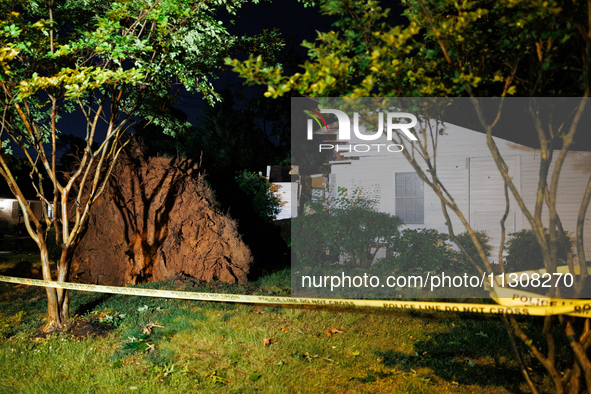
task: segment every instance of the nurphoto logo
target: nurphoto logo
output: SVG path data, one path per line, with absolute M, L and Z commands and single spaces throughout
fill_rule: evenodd
M 323 127 L 328 133 L 328 125 L 322 114 L 333 114 L 337 116 L 338 124 L 338 141 L 351 140 L 351 122 L 349 117 L 344 111 L 333 109 L 320 109 L 320 112 L 306 107 L 304 112 L 312 118 L 307 120 L 307 140 L 313 140 L 313 134 L 314 120 L 322 131 Z M 393 130 L 400 130 L 410 141 L 416 141 L 417 139 L 410 130 L 417 124 L 417 119 L 412 113 L 404 113 L 388 112 L 386 115 L 386 136 L 388 141 L 392 141 L 392 136 Z M 336 145 L 323 143 L 319 145 L 319 153 L 324 149 L 329 150 L 335 149 L 338 152 L 348 151 L 365 152 L 372 150 L 379 152 L 382 147 L 384 151 L 393 152 L 400 152 L 404 149 L 402 145 L 396 144 L 364 144 Z M 359 113 L 355 112 L 353 118 L 353 131 L 356 138 L 363 141 L 372 141 L 376 140 L 382 136 L 384 131 L 384 112 L 378 113 L 378 130 L 374 133 L 364 133 L 360 130 L 359 123 Z M 399 123 L 401 119 L 410 119 L 410 123 Z

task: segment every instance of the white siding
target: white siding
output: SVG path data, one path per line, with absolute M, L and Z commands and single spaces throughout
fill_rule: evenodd
M 274 194 L 280 199 L 281 203 L 280 211 L 275 219 L 276 220 L 288 219 L 292 217 L 293 201 L 297 201 L 297 199 L 294 200 L 293 197 L 297 192 L 297 184 L 289 182 L 273 182 L 272 185 L 276 185 L 280 188 Z M 292 192 L 292 188 L 294 189 Z
M 18 202 L 14 199 L 0 199 L 0 218 L 6 219 L 9 225 L 13 225 L 19 223 L 19 216 L 20 208 Z M 40 220 L 42 216 L 42 204 L 40 201 L 36 201 L 26 200 L 28 201 L 35 216 Z
M 486 135 L 448 124 L 445 135 L 438 136 L 437 174 L 468 221 L 477 229 L 487 230 L 492 238 L 491 245 L 498 246 L 500 235 L 500 221 L 505 209 L 503 182 L 486 143 Z M 336 185 L 349 188 L 362 187 L 366 190 L 379 190 L 381 210 L 395 215 L 395 204 L 394 191 L 395 173 L 415 171 L 401 153 L 390 153 L 380 148 L 380 153 L 374 152 L 370 157 L 367 153 L 353 152 L 344 155 L 353 159 L 347 164 L 335 162 L 331 169 Z M 568 155 L 560 176 L 557 200 L 558 211 L 564 228 L 574 233 L 582 196 L 591 171 L 591 152 L 571 151 Z M 533 213 L 539 174 L 540 154 L 538 150 L 501 139 L 495 138 L 498 148 L 508 165 L 510 174 L 528 209 Z M 442 232 L 447 232 L 440 201 L 432 190 L 425 186 L 425 223 L 407 226 L 413 228 L 434 228 Z M 511 194 L 510 213 L 506 223 L 508 233 L 531 227 Z M 591 259 L 591 229 L 588 225 L 584 236 L 587 259 Z M 459 218 L 449 211 L 456 233 L 464 231 Z M 586 216 L 586 223 L 591 225 L 591 208 Z M 373 143 L 388 144 L 383 137 Z M 496 261 L 498 251 L 493 251 L 492 260 Z M 543 220 L 547 223 L 547 210 L 544 210 Z M 425 168 L 422 159 L 418 158 L 421 167 Z M 352 140 L 351 144 L 366 143 Z
M 470 179 L 469 188 L 470 207 L 469 218 L 470 225 L 474 228 L 480 230 L 485 230 L 491 238 L 491 245 L 500 246 L 501 234 L 500 222 L 506 210 L 506 201 L 503 180 L 492 157 L 469 158 L 469 175 Z M 509 190 L 509 200 L 510 204 L 509 213 L 505 222 L 506 235 L 523 229 L 523 223 L 521 219 L 521 214 L 517 215 L 518 204 Z M 509 174 L 519 191 L 521 187 L 520 156 L 504 156 L 505 161 L 509 169 Z M 494 261 L 498 252 L 495 247 Z

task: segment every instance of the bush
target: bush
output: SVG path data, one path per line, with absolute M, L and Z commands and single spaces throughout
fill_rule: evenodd
M 454 254 L 455 261 L 453 269 L 456 272 L 466 273 L 470 275 L 478 273 L 477 269 L 471 264 L 467 256 L 460 251 L 455 251 Z M 469 235 L 467 231 L 466 231 L 456 236 L 458 242 L 462 245 L 469 255 L 476 263 L 480 265 L 481 260 L 476 247 Z M 487 258 L 491 256 L 492 247 L 489 243 L 490 239 L 486 231 L 476 230 L 475 234 L 486 255 Z
M 337 251 L 338 249 L 336 236 L 338 229 L 337 224 L 333 217 L 326 211 L 321 209 L 311 214 L 301 215 L 292 219 L 292 234 L 291 241 L 292 253 L 296 262 L 304 266 L 316 266 L 327 260 L 327 255 L 326 250 L 331 251 L 333 255 L 338 255 Z
M 364 194 L 361 188 L 356 188 L 349 194 L 345 188 L 339 188 L 338 197 L 310 204 L 310 210 L 315 213 L 302 216 L 292 219 L 292 250 L 297 261 L 305 265 L 314 264 L 324 261 L 334 262 L 343 254 L 346 266 L 370 268 L 378 249 L 385 247 L 388 242 L 399 234 L 399 228 L 402 224 L 401 220 L 395 216 L 376 211 L 377 199 L 370 195 Z
M 507 258 L 507 272 L 515 272 L 529 270 L 534 270 L 544 268 L 543 256 L 541 252 L 541 248 L 532 230 L 522 230 L 515 233 L 511 233 L 509 239 L 505 244 L 508 253 Z M 574 243 L 566 230 L 564 236 L 565 242 L 558 241 L 557 246 L 557 257 L 560 263 L 566 263 L 568 249 L 571 249 Z M 546 229 L 546 239 L 549 243 L 549 235 Z
M 444 272 L 452 266 L 453 252 L 451 249 L 451 245 L 446 242 L 449 238 L 447 234 L 440 233 L 434 229 L 405 229 L 399 236 L 392 239 L 389 244 L 388 249 L 392 256 L 382 260 L 380 263 L 380 268 L 390 270 L 395 273 L 412 274 L 418 274 L 426 272 Z
M 274 219 L 279 212 L 281 204 L 280 199 L 272 193 L 271 189 L 272 185 L 263 177 L 254 172 L 244 170 L 237 173 L 235 180 L 241 191 L 245 193 L 252 201 L 252 207 L 261 219 L 268 220 Z
M 361 208 L 353 208 L 346 210 L 340 210 L 335 213 L 335 218 L 338 226 L 337 243 L 344 254 L 346 265 L 353 267 L 357 267 L 370 268 L 377 253 L 380 249 L 385 247 L 390 242 L 391 238 L 398 236 L 399 232 L 399 228 L 403 223 L 398 217 L 385 213 L 373 211 Z

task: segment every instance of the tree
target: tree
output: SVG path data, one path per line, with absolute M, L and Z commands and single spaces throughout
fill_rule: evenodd
M 583 78 L 589 78 L 585 69 L 587 50 L 587 4 L 552 1 L 543 3 L 527 0 L 507 3 L 483 0 L 460 4 L 444 1 L 404 1 L 406 23 L 393 26 L 389 23 L 390 10 L 381 8 L 377 0 L 365 1 L 319 1 L 322 14 L 341 16 L 329 33 L 319 32 L 316 44 L 304 41 L 302 45 L 308 49 L 308 59 L 303 66 L 303 71 L 288 75 L 261 56 L 252 56 L 244 62 L 230 59 L 225 60 L 250 83 L 268 84 L 267 96 L 276 97 L 295 90 L 304 96 L 325 97 L 352 96 L 358 97 L 465 96 L 530 96 L 543 95 L 580 96 L 584 93 Z
M 37 2 L 19 0 L 1 2 L 0 39 L 0 86 L 3 92 L 0 137 L 3 151 L 9 154 L 16 149 L 21 149 L 34 169 L 32 176 L 37 195 L 43 204 L 43 216 L 37 219 L 24 197 L 20 180 L 16 179 L 3 156 L 0 156 L 0 173 L 19 202 L 28 232 L 39 248 L 44 280 L 52 280 L 47 249 L 48 242 L 54 242 L 62 249 L 57 268 L 57 281 L 67 281 L 70 267 L 69 256 L 81 233 L 92 205 L 102 193 L 119 154 L 125 143 L 124 134 L 139 118 L 160 126 L 170 135 L 181 125 L 177 118 L 166 115 L 178 89 L 201 94 L 210 105 L 220 99 L 210 82 L 232 49 L 255 47 L 263 41 L 271 49 L 281 43 L 272 33 L 256 38 L 238 38 L 230 35 L 214 15 L 222 8 L 233 14 L 246 0 L 199 1 L 185 0 L 159 0 L 152 2 L 90 2 L 79 0 Z M 65 180 L 57 175 L 61 120 L 66 117 L 80 118 L 77 135 L 86 135 L 82 155 L 76 168 Z M 68 293 L 61 289 L 47 288 L 49 321 L 46 330 L 62 327 L 68 317 Z M 54 227 L 56 240 L 48 240 L 46 231 Z M 52 185 L 49 189 L 41 187 L 41 181 L 48 178 Z M 56 213 L 52 218 L 48 214 L 49 206 Z
M 535 208 L 527 207 L 509 174 L 508 168 L 493 139 L 493 130 L 506 109 L 503 98 L 496 103 L 490 117 L 478 97 L 495 96 L 589 96 L 591 57 L 591 10 L 585 2 L 555 1 L 540 2 L 527 0 L 508 2 L 486 1 L 460 2 L 408 0 L 403 2 L 408 23 L 392 26 L 385 21 L 390 11 L 381 8 L 378 1 L 319 1 L 323 13 L 340 16 L 333 32 L 319 33 L 317 43 L 303 43 L 308 49 L 308 60 L 300 73 L 288 75 L 259 58 L 251 57 L 246 61 L 226 60 L 250 83 L 268 84 L 267 96 L 274 97 L 293 90 L 308 96 L 396 97 L 415 96 L 465 96 L 471 98 L 480 125 L 486 134 L 488 147 L 504 182 L 508 210 L 510 192 L 531 227 L 540 249 L 547 272 L 556 272 L 558 244 L 567 242 L 559 237 L 564 233 L 556 207 L 557 191 L 562 165 L 577 133 L 580 120 L 587 103 L 584 98 L 573 108 L 570 120 L 557 129 L 541 121 L 545 108 L 532 101 L 528 110 L 541 150 L 540 171 Z M 567 375 L 561 375 L 555 361 L 556 347 L 550 331 L 556 318 L 545 317 L 543 331 L 547 341 L 545 353 L 532 342 L 513 316 L 504 318 L 512 338 L 515 333 L 549 372 L 558 393 L 581 391 L 581 378 L 591 389 L 591 364 L 587 352 L 590 345 L 588 320 L 581 332 L 576 333 L 574 319 L 568 315 L 559 317 L 575 357 Z M 436 158 L 438 129 L 417 128 L 418 141 L 411 141 L 404 135 L 398 134 L 392 139 L 405 147 L 404 154 L 421 178 L 440 197 L 451 239 L 463 250 L 462 243 L 457 241 L 448 215 L 450 210 L 459 217 L 478 253 L 479 259 L 472 259 L 467 251 L 463 251 L 477 270 L 493 272 L 485 251 L 476 234 L 437 175 Z M 591 196 L 591 177 L 580 204 L 575 239 L 581 274 L 575 273 L 572 250 L 567 256 L 567 265 L 576 279 L 576 294 L 581 294 L 587 271 L 583 237 L 584 220 Z M 522 362 L 522 371 L 533 392 L 537 392 Z M 504 216 L 500 224 L 503 236 L 500 245 L 500 254 L 504 247 Z M 542 223 L 543 209 L 549 212 L 549 221 Z M 543 227 L 548 227 L 548 238 Z

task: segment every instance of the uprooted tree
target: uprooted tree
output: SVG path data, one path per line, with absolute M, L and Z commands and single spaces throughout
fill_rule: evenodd
M 8 154 L 19 148 L 32 165 L 31 178 L 44 209 L 41 219 L 35 216 L 20 187 L 21 178 L 17 181 L 4 159 L 0 155 L 0 173 L 18 201 L 28 233 L 39 247 L 44 280 L 52 280 L 47 249 L 48 242 L 55 242 L 62 250 L 57 266 L 57 281 L 67 281 L 70 268 L 70 255 L 89 216 L 91 207 L 104 190 L 124 144 L 122 136 L 139 119 L 158 125 L 171 134 L 183 128 L 184 124 L 167 115 L 167 109 L 174 100 L 175 92 L 183 87 L 191 92 L 200 93 L 210 104 L 219 99 L 210 81 L 232 48 L 247 50 L 264 40 L 264 48 L 273 48 L 278 42 L 273 33 L 251 39 L 241 39 L 230 35 L 214 15 L 222 7 L 233 15 L 245 0 L 200 1 L 184 0 L 158 0 L 151 2 L 90 2 L 77 0 L 41 2 L 19 0 L 0 2 L 0 86 L 2 90 L 2 104 L 0 136 L 3 151 Z M 69 117 L 79 130 L 67 129 L 85 136 L 85 147 L 76 170 L 67 177 L 62 177 L 58 170 L 57 144 L 63 119 Z M 68 292 L 61 289 L 47 288 L 49 320 L 47 330 L 61 327 L 68 318 Z M 56 239 L 47 239 L 47 231 L 56 227 Z M 48 190 L 42 188 L 42 180 L 48 178 L 52 186 Z M 50 206 L 54 213 L 53 218 L 47 214 Z
M 95 202 L 80 242 L 75 246 L 72 257 L 71 276 L 77 280 L 106 285 L 119 285 L 175 279 L 218 280 L 233 283 L 244 283 L 250 268 L 251 252 L 238 233 L 236 222 L 227 214 L 221 211 L 199 165 L 191 160 L 179 157 L 169 158 L 147 156 L 139 143 L 132 141 L 121 154 L 101 198 Z
M 493 139 L 493 129 L 503 112 L 502 100 L 495 116 L 487 117 L 478 97 L 515 95 L 520 96 L 589 96 L 591 72 L 591 10 L 588 2 L 552 1 L 539 2 L 530 0 L 507 2 L 481 0 L 461 3 L 442 0 L 403 0 L 408 23 L 396 26 L 388 23 L 389 11 L 381 8 L 378 1 L 303 1 L 319 4 L 323 13 L 340 16 L 333 31 L 319 34 L 316 43 L 302 43 L 308 50 L 309 61 L 304 64 L 302 72 L 288 76 L 261 58 L 252 57 L 246 61 L 226 60 L 250 83 L 268 84 L 267 96 L 274 97 L 293 90 L 307 96 L 328 97 L 348 96 L 359 97 L 461 96 L 470 97 L 496 166 L 504 181 L 507 198 L 512 195 L 536 236 L 547 272 L 555 272 L 557 264 L 557 245 L 561 242 L 562 224 L 555 207 L 562 164 L 581 126 L 578 121 L 587 103 L 584 99 L 573 109 L 571 121 L 562 128 L 550 128 L 540 122 L 539 109 L 532 105 L 529 110 L 541 149 L 540 172 L 534 207 L 527 207 L 509 175 L 508 168 Z M 559 393 L 582 391 L 583 387 L 591 388 L 591 362 L 587 352 L 591 344 L 591 332 L 588 318 L 576 333 L 575 318 L 568 316 L 546 317 L 541 328 L 546 339 L 545 350 L 538 347 L 514 317 L 505 317 L 511 337 L 516 334 L 546 369 Z M 437 175 L 436 158 L 436 140 L 443 137 L 421 128 L 418 141 L 410 141 L 399 135 L 394 138 L 406 147 L 404 153 L 419 175 L 441 199 L 444 215 L 453 210 L 461 219 L 463 215 Z M 584 220 L 591 195 L 591 177 L 580 203 L 576 232 L 576 252 L 582 273 L 576 276 L 572 252 L 566 257 L 569 268 L 576 279 L 576 293 L 581 291 L 587 272 L 583 235 Z M 556 358 L 557 350 L 551 328 L 559 321 L 571 346 L 573 361 L 563 372 L 558 370 Z M 474 263 L 481 271 L 492 271 L 485 253 L 469 223 L 464 218 L 463 223 L 480 256 Z M 522 362 L 521 369 L 533 392 L 538 392 Z M 542 224 L 542 210 L 548 211 L 548 220 Z M 449 228 L 450 236 L 454 238 L 453 228 Z M 548 227 L 548 238 L 543 227 Z

